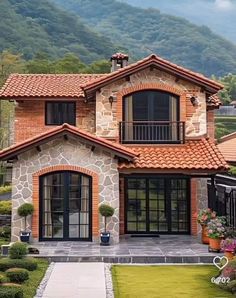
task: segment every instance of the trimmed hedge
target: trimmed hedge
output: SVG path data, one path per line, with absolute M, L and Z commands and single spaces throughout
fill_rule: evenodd
M 0 227 L 0 237 L 5 238 L 3 239 L 9 240 L 11 236 L 11 227 L 5 226 L 4 227 Z
M 2 200 L 4 201 L 0 201 L 0 215 L 11 215 L 12 207 L 12 202 L 9 200 Z
M 0 195 L 3 194 L 7 193 L 12 191 L 12 186 L 8 185 L 9 186 L 1 186 L 0 189 Z
M 9 251 L 9 257 L 12 259 L 20 259 L 24 258 L 27 254 L 28 252 L 27 245 L 24 243 L 18 242 L 16 242 L 10 246 Z
M 18 268 L 11 268 L 6 271 L 6 276 L 8 277 L 11 282 L 22 283 L 26 280 L 30 279 L 29 278 L 29 275 L 27 270 L 26 269 Z
M 1 285 L 4 281 L 5 283 L 5 276 L 1 274 L 0 275 L 0 283 Z M 0 297 L 1 297 L 1 296 L 0 295 Z
M 23 298 L 23 290 L 21 288 L 17 287 L 1 286 L 0 289 L 0 297 L 3 298 Z
M 2 258 L 4 259 L 0 259 L 0 271 L 5 271 L 11 268 L 23 268 L 29 270 L 29 271 L 33 271 L 37 269 L 37 263 L 34 259 L 30 258 L 22 259 L 16 259 Z

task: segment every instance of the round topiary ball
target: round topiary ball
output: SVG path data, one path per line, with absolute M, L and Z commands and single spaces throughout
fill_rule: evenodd
M 27 217 L 27 216 L 32 214 L 34 210 L 34 206 L 30 203 L 25 203 L 23 204 L 19 207 L 17 211 L 19 216 L 23 217 Z
M 30 279 L 29 278 L 29 275 L 27 270 L 26 269 L 18 268 L 11 268 L 6 271 L 6 275 L 9 279 L 11 282 L 22 283 L 26 280 Z
M 99 210 L 100 214 L 105 217 L 111 217 L 114 213 L 114 208 L 106 204 L 102 204 L 101 206 L 100 204 Z
M 18 242 L 16 242 L 10 246 L 9 251 L 9 257 L 12 259 L 20 259 L 24 258 L 27 254 L 28 250 L 27 249 L 27 245 L 24 243 Z

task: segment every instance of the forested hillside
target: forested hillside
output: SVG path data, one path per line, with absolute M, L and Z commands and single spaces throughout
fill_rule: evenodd
M 81 20 L 76 16 L 69 13 L 58 8 L 53 4 L 46 0 L 0 0 L 0 52 L 7 49 L 17 52 L 22 53 L 26 59 L 32 58 L 36 53 L 43 52 L 54 58 L 63 56 L 65 53 L 70 52 L 76 53 L 84 62 L 91 62 L 98 59 L 109 57 L 115 50 L 111 42 L 107 38 L 100 36 L 83 24 Z
M 210 28 L 216 33 L 221 35 L 232 41 L 236 44 L 236 0 L 198 0 L 196 1 L 190 0 L 128 0 L 119 0 L 128 3 L 132 5 L 144 8 L 149 8 L 151 7 L 159 9 L 161 12 L 169 14 L 186 18 L 189 21 L 198 25 L 206 25 Z
M 77 13 L 90 27 L 95 27 L 98 31 L 111 38 L 113 42 L 121 44 L 129 49 L 129 52 L 134 59 L 141 58 L 153 52 L 176 63 L 205 74 L 209 76 L 213 74 L 220 76 L 227 74 L 236 72 L 236 46 L 217 35 L 212 33 L 209 28 L 202 26 L 200 27 L 192 24 L 184 19 L 163 14 L 161 14 L 159 10 L 135 8 L 127 4 L 112 0 L 50 0 L 71 12 Z

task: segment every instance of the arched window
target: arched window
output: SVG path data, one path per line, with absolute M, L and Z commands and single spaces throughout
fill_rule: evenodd
M 134 142 L 145 143 L 149 142 L 153 143 L 160 142 L 178 142 L 179 138 L 179 97 L 173 94 L 157 90 L 145 90 L 143 91 L 135 92 L 123 98 L 123 127 L 122 132 L 123 138 L 123 142 L 130 143 Z

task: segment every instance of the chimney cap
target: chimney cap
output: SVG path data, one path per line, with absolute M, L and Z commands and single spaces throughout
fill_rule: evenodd
M 116 53 L 111 56 L 111 61 L 114 60 L 127 60 L 128 62 L 129 56 L 127 54 L 121 53 Z

